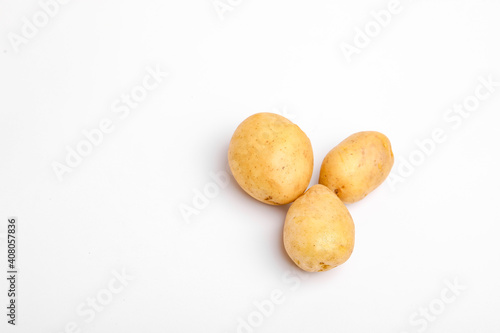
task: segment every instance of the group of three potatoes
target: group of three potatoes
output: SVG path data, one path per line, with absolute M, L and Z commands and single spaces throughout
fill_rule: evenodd
M 296 125 L 283 116 L 271 113 L 257 113 L 244 120 L 236 129 L 229 144 L 228 157 L 229 166 L 236 181 L 250 196 L 264 203 L 272 205 L 283 205 L 293 202 L 286 215 L 283 233 L 284 246 L 287 253 L 297 266 L 306 271 L 312 272 L 327 271 L 345 262 L 351 255 L 354 245 L 354 224 L 351 216 L 344 203 L 352 203 L 360 200 L 382 183 L 388 175 L 394 163 L 394 158 L 389 140 L 385 135 L 374 131 L 359 132 L 348 137 L 329 152 L 324 159 L 320 171 L 319 184 L 313 186 L 305 192 L 310 182 L 313 171 L 314 158 L 311 143 L 306 134 Z

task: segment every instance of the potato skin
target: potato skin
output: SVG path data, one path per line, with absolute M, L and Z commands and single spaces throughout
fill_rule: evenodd
M 320 170 L 319 183 L 326 186 L 335 193 L 344 203 L 353 203 L 362 199 L 381 184 L 388 176 L 394 163 L 394 157 L 389 139 L 384 134 L 374 131 L 366 131 L 353 134 L 340 143 L 329 152 L 324 159 Z
M 351 255 L 354 247 L 355 229 L 351 215 L 343 203 L 333 192 L 323 185 L 314 185 L 291 205 L 286 215 L 283 233 L 284 246 L 287 253 L 297 266 L 306 271 L 311 272 L 327 271 L 347 261 Z
M 238 184 L 253 198 L 270 205 L 280 205 L 292 202 L 306 190 L 312 176 L 314 159 L 311 142 L 301 129 L 286 118 L 272 113 L 257 113 L 247 118 L 237 127 L 230 141 L 228 152 L 228 160 L 231 171 Z

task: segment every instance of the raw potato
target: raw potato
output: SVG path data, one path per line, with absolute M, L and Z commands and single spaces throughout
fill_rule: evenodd
M 331 190 L 334 191 L 341 200 L 346 203 L 352 203 L 362 199 L 381 184 L 388 176 L 394 163 L 394 158 L 389 139 L 384 135 L 378 132 L 372 131 L 366 131 L 353 134 L 343 141 L 329 152 L 324 159 L 320 171 L 319 183 L 326 186 Z
M 257 113 L 244 120 L 236 129 L 230 142 L 228 153 L 228 159 L 230 168 L 234 177 L 238 183 L 249 195 L 262 202 L 273 205 L 280 205 L 292 202 L 304 192 L 309 184 L 313 170 L 313 153 L 310 140 L 300 128 L 284 117 L 271 113 Z
M 285 250 L 298 267 L 309 272 L 327 271 L 345 262 L 350 256 L 354 248 L 355 228 L 351 215 L 344 204 L 333 192 L 323 185 L 315 185 L 293 203 L 287 213 L 283 233 L 283 238 Z

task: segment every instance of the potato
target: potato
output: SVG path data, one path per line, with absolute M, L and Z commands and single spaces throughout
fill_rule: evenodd
M 351 215 L 344 204 L 333 192 L 323 185 L 314 185 L 302 196 L 297 199 L 290 207 L 286 215 L 283 233 L 284 246 L 287 253 L 296 265 L 305 271 L 314 272 L 327 271 L 345 262 L 350 257 L 354 247 L 355 229 Z
M 335 193 L 344 203 L 353 203 L 362 199 L 381 184 L 388 176 L 394 163 L 394 158 L 389 139 L 384 135 L 375 131 L 366 131 L 353 134 L 332 149 L 326 156 L 323 161 L 320 172 L 319 183 L 326 186 Z
M 244 120 L 236 129 L 229 144 L 228 159 L 231 171 L 238 184 L 252 197 L 262 202 L 272 205 L 280 205 L 292 202 L 305 191 L 310 181 L 313 170 L 313 153 L 310 140 L 300 128 L 284 117 L 271 113 L 257 113 Z

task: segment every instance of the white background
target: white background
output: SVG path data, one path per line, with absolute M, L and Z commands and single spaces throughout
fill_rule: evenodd
M 0 1 L 0 240 L 2 272 L 7 270 L 5 236 L 7 216 L 19 217 L 19 269 L 18 326 L 6 325 L 7 282 L 0 282 L 1 332 L 238 332 L 271 332 L 499 332 L 500 326 L 499 209 L 499 87 L 466 118 L 452 122 L 444 118 L 450 108 L 474 95 L 480 76 L 500 82 L 500 3 L 496 1 L 401 1 L 399 13 L 348 61 L 341 50 L 342 42 L 353 45 L 357 31 L 374 20 L 370 13 L 388 8 L 388 1 L 302 1 L 224 0 L 226 11 L 219 13 L 211 1 L 73 1 L 60 5 L 56 14 L 15 50 L 11 34 L 23 35 L 24 17 L 31 21 L 42 9 L 37 1 Z M 363 130 L 383 131 L 391 140 L 396 160 L 390 179 L 363 201 L 348 206 L 356 225 L 356 247 L 346 264 L 327 272 L 302 275 L 284 252 L 281 236 L 286 207 L 271 207 L 251 199 L 233 181 L 188 219 L 181 216 L 180 207 L 192 207 L 196 192 L 212 186 L 211 173 L 225 173 L 227 145 L 237 124 L 255 112 L 276 112 L 288 116 L 308 134 L 315 153 L 315 170 L 310 185 L 316 184 L 322 159 L 330 149 L 350 134 Z M 111 119 L 114 127 L 81 163 L 59 181 L 53 169 L 54 162 L 65 163 L 68 148 L 75 149 L 85 138 L 81 131 L 97 128 L 102 119 Z M 113 112 L 114 103 L 142 83 L 148 69 L 158 68 L 170 74 L 125 118 Z M 442 128 L 447 138 L 427 155 L 420 154 L 416 141 L 428 140 L 436 128 Z M 284 294 L 266 317 L 259 312 L 254 302 L 268 304 L 273 291 Z M 123 269 L 131 278 L 113 295 L 107 288 Z M 107 303 L 95 311 L 87 303 L 98 296 Z M 430 306 L 431 320 L 417 314 Z M 452 293 L 449 283 L 457 283 L 465 288 Z

